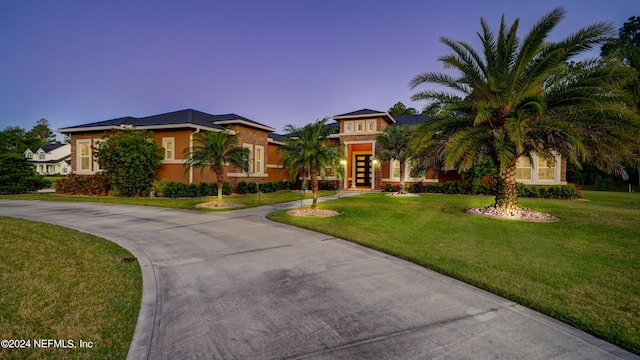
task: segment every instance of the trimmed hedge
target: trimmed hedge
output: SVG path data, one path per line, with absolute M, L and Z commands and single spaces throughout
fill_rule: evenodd
M 290 181 L 286 180 L 282 180 L 271 182 L 265 182 L 258 184 L 254 182 L 247 182 L 243 180 L 237 183 L 236 190 L 238 194 L 256 193 L 259 191 L 263 193 L 269 193 L 281 190 L 290 190 L 293 186 L 295 184 Z
M 70 174 L 67 176 L 56 181 L 54 184 L 55 191 L 60 194 L 75 195 L 106 196 L 110 193 L 111 187 L 108 174 L 104 172 L 99 172 L 93 175 L 82 175 Z
M 168 182 L 162 189 L 161 193 L 166 197 L 174 198 L 181 197 L 193 197 L 216 196 L 218 189 L 216 181 L 211 183 L 188 184 L 180 182 Z M 224 182 L 223 187 L 223 195 L 231 195 L 232 191 L 232 187 L 228 182 Z
M 466 186 L 457 181 L 448 181 L 445 183 L 423 183 L 421 182 L 412 184 L 406 183 L 405 186 L 408 192 L 417 193 L 434 193 L 457 194 L 470 194 L 475 195 L 479 194 L 494 195 L 495 191 L 492 184 L 486 183 L 476 184 L 472 187 Z M 569 199 L 574 199 L 582 197 L 579 191 L 573 184 L 548 186 L 526 185 L 517 182 L 516 187 L 519 197 L 542 198 Z M 384 189 L 389 192 L 394 192 L 399 190 L 397 185 L 387 184 Z

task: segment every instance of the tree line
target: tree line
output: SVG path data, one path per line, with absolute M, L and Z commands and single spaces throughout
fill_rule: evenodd
M 56 135 L 50 127 L 48 120 L 42 117 L 29 131 L 19 126 L 10 126 L 1 131 L 0 132 L 0 153 L 12 152 L 23 153 L 28 148 L 38 148 L 50 143 L 56 143 Z

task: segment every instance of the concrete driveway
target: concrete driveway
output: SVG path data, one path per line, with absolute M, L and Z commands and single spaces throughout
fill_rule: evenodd
M 0 200 L 0 215 L 29 219 L 61 225 L 112 240 L 131 251 L 139 260 L 143 273 L 143 304 L 128 359 L 463 359 L 640 359 L 639 357 L 564 324 L 507 300 L 399 259 L 329 236 L 272 222 L 264 218 L 268 212 L 300 203 L 220 213 L 208 213 L 158 208 L 103 204 Z

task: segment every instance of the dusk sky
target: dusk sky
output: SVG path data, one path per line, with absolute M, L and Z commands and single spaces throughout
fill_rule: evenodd
M 281 130 L 287 124 L 303 125 L 322 117 L 336 115 L 364 108 L 385 111 L 399 100 L 420 110 L 424 104 L 409 101 L 413 93 L 426 87 L 411 91 L 407 85 L 412 77 L 424 71 L 445 71 L 437 58 L 450 52 L 439 40 L 441 36 L 466 41 L 479 48 L 476 34 L 480 29 L 480 18 L 484 17 L 496 31 L 503 13 L 509 25 L 519 17 L 521 36 L 542 16 L 556 7 L 567 9 L 566 19 L 552 33 L 552 40 L 557 40 L 586 25 L 602 21 L 611 22 L 617 30 L 631 16 L 640 14 L 639 0 L 511 1 L 490 0 L 464 1 L 353 1 L 347 0 L 299 1 L 95 1 L 91 0 L 65 1 L 1 0 L 0 6 L 0 130 L 10 126 L 20 126 L 28 130 L 41 118 L 48 119 L 53 129 L 126 116 L 142 117 L 190 108 L 213 114 L 235 113 Z

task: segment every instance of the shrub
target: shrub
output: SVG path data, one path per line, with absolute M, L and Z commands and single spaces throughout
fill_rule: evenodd
M 421 182 L 417 182 L 419 183 L 409 184 L 405 184 L 405 188 L 407 192 L 416 193 L 424 193 L 425 191 L 425 185 Z
M 258 186 L 260 192 L 264 193 L 268 193 L 275 192 L 277 189 L 275 184 L 271 182 L 263 182 L 265 183 L 260 183 Z
M 393 192 L 393 186 L 391 184 L 387 183 L 386 185 L 385 183 L 385 191 L 388 192 Z
M 318 184 L 319 190 L 336 190 L 337 188 L 337 186 L 331 182 L 327 180 L 322 180 L 321 182 L 320 180 Z
M 615 185 L 613 179 L 609 177 L 605 177 L 599 176 L 595 179 L 595 190 L 602 191 L 610 191 L 614 189 Z
M 524 185 L 517 182 L 516 187 L 519 197 L 542 198 L 571 199 L 581 198 L 579 191 L 573 184 L 549 186 Z
M 440 183 L 429 183 L 424 186 L 424 192 L 427 193 L 442 193 L 443 191 L 443 185 Z
M 242 180 L 240 181 L 239 181 L 236 187 L 236 192 L 239 194 L 246 194 L 247 192 L 247 182 L 243 180 Z
M 14 153 L 7 153 L 0 156 L 0 194 L 10 194 L 34 192 L 45 187 L 51 183 L 43 178 L 44 177 L 35 173 L 35 169 L 23 155 Z
M 163 178 L 158 178 L 160 179 L 155 179 L 153 183 L 152 184 L 151 190 L 154 191 L 156 196 L 160 197 L 164 197 L 164 188 L 171 182 L 167 179 Z
M 254 182 L 248 182 L 247 185 L 247 192 L 250 193 L 254 194 L 258 192 L 258 185 Z
M 189 184 L 178 182 L 169 182 L 163 189 L 163 193 L 165 197 L 175 198 L 178 197 L 194 197 L 213 196 L 217 195 L 217 182 L 207 183 Z M 223 195 L 231 195 L 232 191 L 232 187 L 228 182 L 224 182 L 223 187 Z
M 123 131 L 113 130 L 98 149 L 96 158 L 101 168 L 108 174 L 113 188 L 119 196 L 146 196 L 151 188 L 154 180 L 154 175 L 159 167 L 164 156 L 164 152 L 156 143 L 151 133 L 144 131 Z
M 464 192 L 464 188 L 462 184 L 458 181 L 448 181 L 444 184 L 443 188 L 443 192 L 447 194 L 463 194 Z
M 57 180 L 54 185 L 56 193 L 71 195 L 107 196 L 111 190 L 111 188 L 108 174 L 104 172 L 98 172 L 93 175 L 82 175 L 70 174 L 64 178 Z

